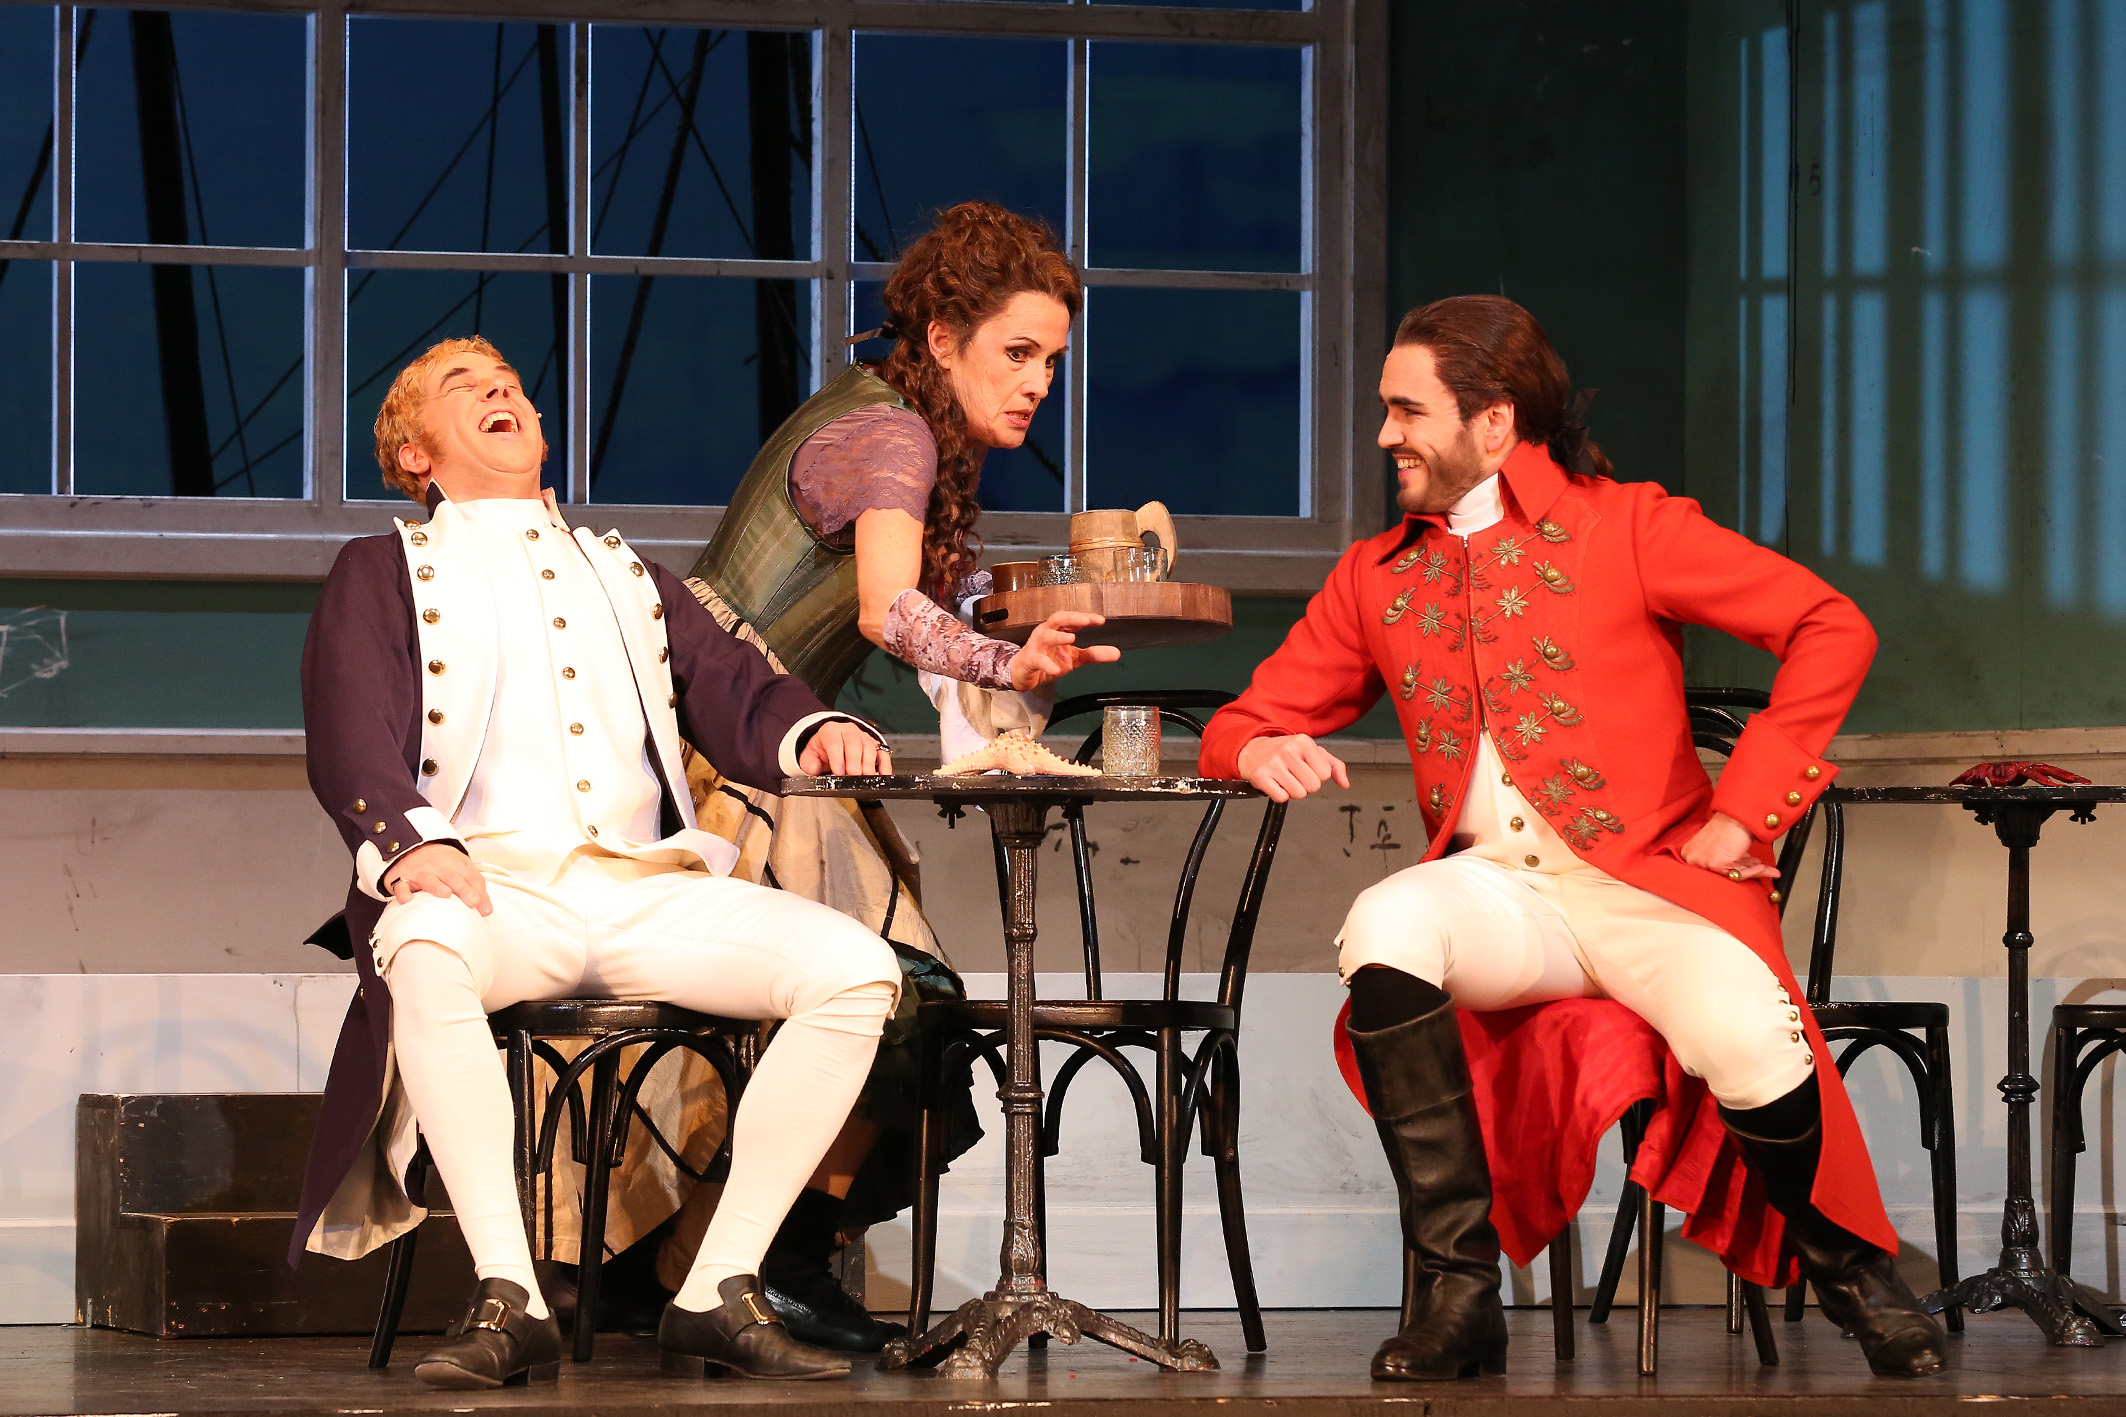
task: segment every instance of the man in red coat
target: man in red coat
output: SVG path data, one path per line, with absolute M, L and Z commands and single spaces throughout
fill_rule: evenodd
M 1396 457 L 1402 525 L 1348 549 L 1290 636 L 1204 734 L 1201 772 L 1248 779 L 1278 801 L 1305 796 L 1346 771 L 1314 738 L 1346 727 L 1388 691 L 1410 749 L 1431 843 L 1424 860 L 1361 894 L 1339 934 L 1340 966 L 1351 993 L 1347 1037 L 1398 1188 L 1405 1237 L 1425 1278 L 1412 1323 L 1376 1353 L 1375 1378 L 1445 1379 L 1504 1370 L 1499 1242 L 1525 1264 L 1584 1200 L 1596 1141 L 1631 1101 L 1655 1096 L 1659 1106 L 1632 1175 L 1689 1218 L 1685 1230 L 1753 1282 L 1780 1283 L 1798 1266 L 1879 1374 L 1916 1377 L 1939 1370 L 1945 1338 L 1894 1269 L 1895 1240 L 1841 1079 L 1785 960 L 1774 903 L 1770 844 L 1836 776 L 1821 756 L 1864 678 L 1876 639 L 1854 604 L 1804 568 L 1718 525 L 1656 485 L 1619 483 L 1586 432 L 1562 362 L 1528 312 L 1498 296 L 1444 299 L 1405 317 L 1383 371 L 1381 445 Z M 1716 790 L 1696 757 L 1684 696 L 1681 625 L 1718 627 L 1781 658 L 1770 706 L 1748 722 Z

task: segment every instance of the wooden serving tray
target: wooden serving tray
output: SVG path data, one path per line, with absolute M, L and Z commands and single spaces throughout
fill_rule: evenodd
M 1221 587 L 1175 582 L 1095 582 L 998 592 L 975 602 L 972 611 L 976 631 L 1021 645 L 1048 616 L 1063 611 L 1088 611 L 1106 616 L 1106 624 L 1078 633 L 1080 645 L 1111 645 L 1124 650 L 1190 644 L 1229 634 L 1232 624 L 1231 593 Z

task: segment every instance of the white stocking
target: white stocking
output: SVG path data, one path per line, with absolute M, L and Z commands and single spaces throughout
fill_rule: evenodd
M 504 1070 L 470 966 L 456 952 L 423 939 L 403 945 L 390 960 L 387 977 L 392 999 L 393 1045 L 399 1074 L 450 1200 L 479 1277 L 508 1279 L 527 1290 L 531 1316 L 544 1319 L 548 1312 L 537 1282 L 512 1171 L 513 1106 Z
M 769 1243 L 793 1202 L 841 1130 L 871 1067 L 884 1021 L 897 995 L 893 983 L 872 982 L 845 989 L 815 1008 L 788 1018 L 780 1027 L 746 1087 L 732 1123 L 732 1161 L 728 1180 L 688 1277 L 674 1302 L 696 1312 L 714 1309 L 722 1302 L 716 1286 L 736 1275 L 757 1273 Z

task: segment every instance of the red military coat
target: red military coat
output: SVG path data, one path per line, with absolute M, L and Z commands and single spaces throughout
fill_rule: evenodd
M 1568 476 L 1540 447 L 1520 444 L 1502 467 L 1504 520 L 1466 541 L 1424 516 L 1349 548 L 1278 651 L 1258 668 L 1248 690 L 1207 725 L 1199 769 L 1209 777 L 1237 777 L 1239 749 L 1257 735 L 1336 733 L 1389 693 L 1410 750 L 1433 860 L 1443 853 L 1469 780 L 1477 737 L 1488 729 L 1517 786 L 1584 861 L 1705 917 L 1755 949 L 1789 991 L 1813 1049 L 1824 1108 L 1824 1145 L 1813 1199 L 1838 1224 L 1894 1253 L 1896 1244 L 1844 1086 L 1789 967 L 1766 881 L 1738 882 L 1683 862 L 1679 850 L 1716 810 L 1749 828 L 1760 857 L 1837 774 L 1820 756 L 1865 678 L 1876 636 L 1853 602 L 1801 566 L 1718 525 L 1657 485 Z M 1757 1284 L 1788 1283 L 1794 1268 L 1779 1255 L 1783 1224 L 1744 1169 L 1704 1083 L 1686 1075 L 1644 1022 L 1615 1002 L 1577 1000 L 1461 1017 L 1495 1182 L 1494 1217 L 1507 1253 L 1528 1264 L 1585 1200 L 1599 1140 L 1632 1102 L 1652 1096 L 1658 1108 L 1631 1175 L 1688 1218 L 1683 1231 Z M 1706 624 L 1775 654 L 1782 662 L 1767 709 L 1751 718 L 1715 789 L 1696 755 L 1685 707 L 1681 625 Z

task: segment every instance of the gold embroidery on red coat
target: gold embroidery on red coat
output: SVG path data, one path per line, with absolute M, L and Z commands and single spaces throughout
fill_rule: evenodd
M 1500 671 L 1500 677 L 1505 683 L 1509 691 L 1515 693 L 1525 692 L 1533 687 L 1533 676 L 1526 659 L 1516 659 L 1505 664 Z
M 1561 543 L 1571 540 L 1570 533 L 1555 521 L 1545 518 L 1537 522 L 1536 531 L 1546 542 Z
M 1558 829 L 1573 847 L 1584 850 L 1598 842 L 1600 832 L 1606 830 L 1612 833 L 1622 833 L 1624 829 L 1622 821 L 1604 809 L 1592 807 L 1583 809 Z
M 1542 703 L 1552 718 L 1559 726 L 1568 727 L 1578 726 L 1583 720 L 1581 712 L 1560 696 L 1553 693 L 1538 691 L 1537 695 L 1538 701 Z
M 1391 626 L 1399 622 L 1408 611 L 1411 600 L 1415 593 L 1415 588 L 1409 588 L 1400 592 L 1391 603 L 1382 616 L 1382 624 Z
M 1414 661 L 1406 667 L 1401 679 L 1399 694 L 1402 700 L 1407 701 L 1412 698 L 1418 685 L 1418 664 Z
M 1422 573 L 1422 579 L 1429 584 L 1437 582 L 1449 569 L 1447 557 L 1434 547 L 1425 553 Z
M 1467 753 L 1462 739 L 1450 729 L 1441 728 L 1437 732 L 1435 751 L 1442 757 L 1455 762 L 1461 762 Z
M 1445 677 L 1433 677 L 1425 686 L 1428 703 L 1435 709 L 1452 711 L 1458 721 L 1468 722 L 1472 716 L 1472 708 L 1465 691 L 1457 688 Z
M 1562 810 L 1575 794 L 1575 789 L 1562 772 L 1543 779 L 1539 787 L 1539 794 L 1545 800 L 1538 804 L 1548 813 Z
M 1442 784 L 1435 784 L 1430 790 L 1427 800 L 1427 804 L 1434 816 L 1444 818 L 1453 800 Z
M 1532 569 L 1544 586 L 1554 592 L 1561 595 L 1571 594 L 1576 588 L 1571 579 L 1559 568 L 1548 562 L 1535 563 Z
M 1407 571 L 1420 560 L 1424 553 L 1422 548 L 1413 548 L 1395 561 L 1391 567 L 1391 572 L 1397 574 L 1403 573 Z
M 1519 538 L 1509 537 L 1502 538 L 1493 549 L 1492 558 L 1496 564 L 1507 566 L 1516 566 L 1524 556 L 1528 538 L 1524 536 Z
M 1571 655 L 1546 636 L 1537 636 L 1532 641 L 1537 653 L 1547 665 L 1560 672 L 1568 671 L 1576 667 L 1576 662 Z
M 1578 759 L 1569 759 L 1561 764 L 1563 771 L 1568 775 L 1581 787 L 1589 791 L 1599 790 L 1607 785 L 1605 777 L 1600 771 Z
M 1428 637 L 1439 635 L 1446 615 L 1443 606 L 1437 602 L 1431 602 L 1419 610 L 1417 626 L 1421 634 Z
M 1496 692 L 1488 682 L 1482 689 L 1482 698 L 1488 714 L 1495 717 L 1510 714 L 1512 707 L 1503 694 Z
M 1412 734 L 1413 747 L 1416 754 L 1421 755 L 1430 751 L 1432 740 L 1432 723 L 1429 718 L 1418 723 Z
M 1518 617 L 1526 613 L 1528 603 L 1525 592 L 1520 587 L 1509 587 L 1501 594 L 1496 603 L 1499 609 L 1499 615 L 1508 618 Z

